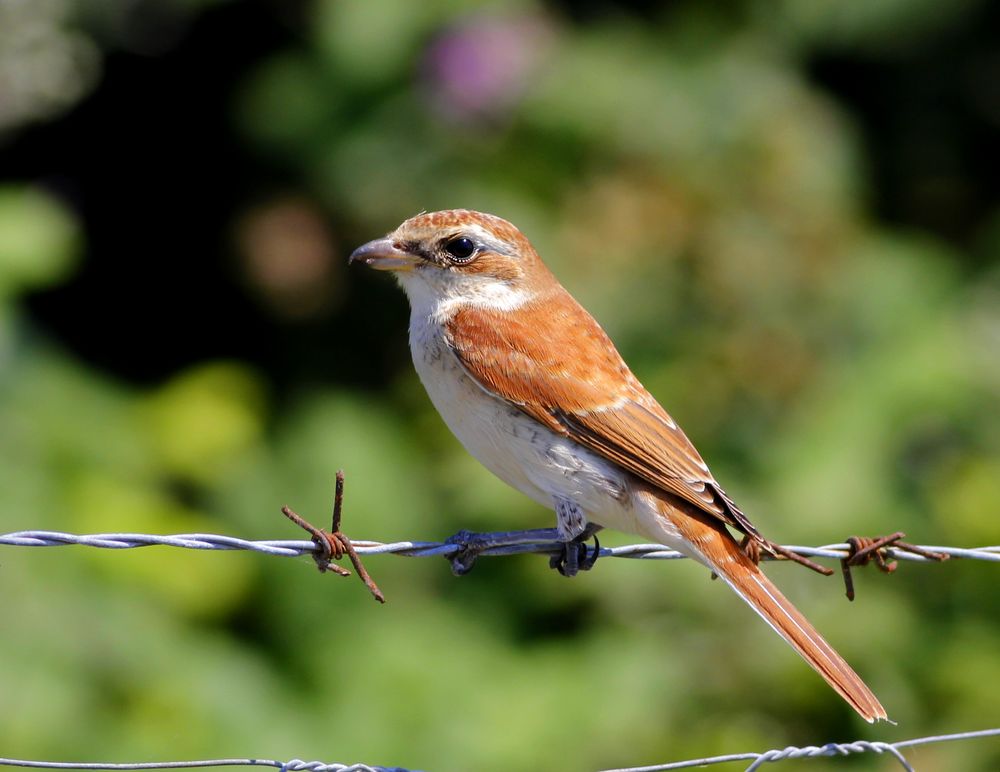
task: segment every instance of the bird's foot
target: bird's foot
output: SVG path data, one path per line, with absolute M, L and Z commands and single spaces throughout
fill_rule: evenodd
M 481 537 L 489 534 L 477 534 L 463 529 L 447 539 L 445 543 L 457 545 L 460 549 L 446 556 L 451 565 L 452 573 L 457 576 L 461 576 L 471 571 L 480 554 L 489 547 L 489 542 Z
M 495 554 L 503 554 L 504 548 L 509 547 L 521 548 L 525 544 L 537 545 L 544 550 L 548 544 L 559 539 L 558 532 L 555 528 L 515 531 L 479 533 L 463 530 L 448 538 L 445 543 L 458 546 L 457 550 L 445 556 L 450 563 L 454 575 L 459 576 L 469 573 L 480 555 L 484 553 Z
M 565 542 L 560 552 L 550 557 L 550 567 L 555 569 L 562 575 L 569 578 L 576 576 L 579 571 L 589 571 L 594 567 L 600 554 L 600 544 L 595 532 L 588 529 L 570 542 Z M 589 551 L 586 542 L 591 536 L 594 541 L 593 551 Z

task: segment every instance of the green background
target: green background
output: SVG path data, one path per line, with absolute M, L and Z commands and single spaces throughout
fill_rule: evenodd
M 0 529 L 223 533 L 252 538 L 300 538 L 278 511 L 286 503 L 320 524 L 328 518 L 335 469 L 347 470 L 344 530 L 357 539 L 438 540 L 458 531 L 549 526 L 553 516 L 489 476 L 450 436 L 423 394 L 406 351 L 406 301 L 388 278 L 345 265 L 350 250 L 420 211 L 462 206 L 498 213 L 521 227 L 570 291 L 602 322 L 642 381 L 684 426 L 727 489 L 770 539 L 813 545 L 902 530 L 917 544 L 1000 544 L 1000 218 L 995 151 L 1000 114 L 997 6 L 982 2 L 549 2 L 92 2 L 0 2 Z M 595 769 L 860 738 L 886 741 L 1000 725 L 1000 598 L 997 569 L 984 562 L 902 566 L 892 578 L 862 570 L 853 605 L 839 583 L 784 564 L 767 570 L 868 681 L 899 725 L 866 726 L 726 589 L 693 564 L 609 560 L 568 582 L 533 555 L 484 560 L 458 580 L 443 560 L 372 557 L 366 563 L 390 600 L 379 607 L 356 581 L 318 575 L 310 560 L 155 548 L 131 551 L 7 548 L 0 549 L 0 756 L 66 760 L 138 761 L 233 756 L 359 761 L 428 770 Z M 1000 769 L 1000 743 L 987 740 L 929 747 L 908 753 L 920 770 Z M 869 756 L 849 760 L 784 763 L 786 768 L 891 769 L 895 761 Z

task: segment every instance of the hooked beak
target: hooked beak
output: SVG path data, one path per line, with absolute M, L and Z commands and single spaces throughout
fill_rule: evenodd
M 390 238 L 386 237 L 368 242 L 352 252 L 348 260 L 349 264 L 360 262 L 370 267 L 378 270 L 399 271 L 408 271 L 413 269 L 420 259 L 416 255 L 396 247 Z

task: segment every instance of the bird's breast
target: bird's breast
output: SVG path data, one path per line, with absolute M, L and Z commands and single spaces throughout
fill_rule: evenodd
M 526 414 L 516 406 L 488 392 L 470 377 L 446 341 L 443 329 L 432 317 L 416 314 L 411 317 L 410 344 L 415 368 L 432 402 L 449 428 L 469 452 L 498 477 L 546 507 L 552 508 L 555 497 L 569 498 L 585 509 L 589 519 L 602 525 L 629 530 L 631 524 L 619 520 L 631 518 L 629 496 L 631 478 L 623 470 L 565 437 L 554 432 Z

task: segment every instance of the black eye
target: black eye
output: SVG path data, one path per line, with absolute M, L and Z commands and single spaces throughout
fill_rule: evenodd
M 444 246 L 445 251 L 454 259 L 460 261 L 465 261 L 472 257 L 476 250 L 476 245 L 472 240 L 466 237 L 458 237 L 447 242 Z

